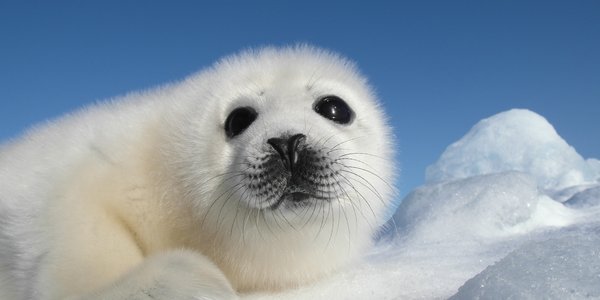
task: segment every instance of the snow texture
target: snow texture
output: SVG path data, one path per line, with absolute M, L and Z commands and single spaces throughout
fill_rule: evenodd
M 411 192 L 402 202 L 372 251 L 363 261 L 311 286 L 276 295 L 245 295 L 247 299 L 564 299 L 600 299 L 600 165 L 596 159 L 584 159 L 562 139 L 544 118 L 529 110 L 510 110 L 480 121 L 461 139 L 448 147 L 437 162 L 427 169 L 427 184 Z
M 586 161 L 569 145 L 559 136 L 551 124 L 543 117 L 533 112 L 527 110 L 515 109 L 490 117 L 479 122 L 463 138 L 449 146 L 436 163 L 426 169 L 426 178 L 428 182 L 435 182 L 469 177 L 484 174 L 513 170 L 527 172 L 536 178 L 541 188 L 555 190 L 571 186 L 597 181 L 600 176 L 600 169 L 596 160 Z
M 587 208 L 600 207 L 600 185 L 595 187 L 586 189 L 573 195 L 569 200 L 565 201 L 564 204 L 570 207 L 577 208 Z
M 534 241 L 522 246 L 465 283 L 451 299 L 509 299 L 513 298 L 526 299 L 546 298 L 561 299 L 573 299 L 600 298 L 600 289 L 599 285 L 600 275 L 600 232 L 597 227 L 595 230 L 583 230 L 543 241 Z

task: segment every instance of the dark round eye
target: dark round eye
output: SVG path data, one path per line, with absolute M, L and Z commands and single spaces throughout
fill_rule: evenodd
M 349 124 L 353 119 L 354 113 L 345 101 L 340 98 L 336 96 L 331 95 L 320 98 L 316 103 L 314 107 L 315 112 L 319 113 L 319 114 L 328 119 L 340 124 Z
M 227 118 L 225 122 L 225 131 L 227 136 L 231 138 L 240 134 L 253 123 L 257 116 L 257 112 L 251 107 L 238 107 L 231 112 Z

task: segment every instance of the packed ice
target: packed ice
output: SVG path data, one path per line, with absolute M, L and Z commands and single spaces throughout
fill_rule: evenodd
M 251 299 L 525 299 L 600 299 L 600 160 L 585 159 L 561 137 L 545 118 L 529 110 L 516 109 L 503 112 L 479 122 L 462 138 L 448 147 L 426 171 L 426 184 L 414 190 L 405 197 L 381 234 L 371 252 L 360 262 L 318 283 L 282 294 L 271 295 L 257 294 L 244 297 Z
M 599 285 L 600 275 L 600 232 L 597 227 L 590 229 L 583 228 L 572 232 L 568 230 L 557 233 L 545 240 L 528 242 L 466 282 L 451 299 L 600 299 L 600 289 Z
M 597 181 L 600 176 L 600 171 L 597 160 L 585 160 L 576 151 L 559 136 L 551 124 L 543 117 L 529 110 L 517 109 L 501 113 L 481 121 L 472 128 L 463 138 L 449 146 L 437 162 L 426 169 L 426 181 L 432 182 L 449 180 L 505 171 L 522 171 L 534 176 L 542 189 L 557 190 L 576 185 Z
M 564 204 L 569 207 L 584 209 L 595 208 L 600 208 L 600 185 L 588 188 L 575 194 L 566 201 L 565 200 Z

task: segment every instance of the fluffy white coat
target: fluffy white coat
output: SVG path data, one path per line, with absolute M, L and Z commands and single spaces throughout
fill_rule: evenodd
M 252 291 L 274 291 L 312 281 L 357 258 L 370 243 L 393 193 L 393 142 L 384 115 L 366 82 L 348 61 L 330 53 L 309 47 L 301 46 L 281 49 L 270 48 L 245 52 L 222 60 L 210 68 L 178 83 L 108 101 L 42 125 L 0 148 L 0 299 L 228 299 Z M 348 171 L 339 187 L 344 193 L 339 199 L 327 203 L 314 201 L 313 205 L 297 210 L 262 210 L 254 208 L 237 180 L 227 175 L 242 172 L 239 161 L 261 149 L 267 139 L 287 132 L 303 132 L 310 143 L 324 146 Z M 316 113 L 313 108 L 316 98 L 332 94 L 342 97 L 357 114 L 350 125 L 339 125 Z M 228 138 L 224 132 L 224 121 L 233 108 L 252 105 L 258 112 L 257 120 L 238 137 Z

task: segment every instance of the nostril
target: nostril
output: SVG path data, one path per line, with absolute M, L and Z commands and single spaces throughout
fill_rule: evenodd
M 285 161 L 287 161 L 287 147 L 288 147 L 287 143 L 287 139 L 277 138 L 271 138 L 267 140 L 267 143 L 273 148 L 274 148 L 281 158 Z
M 288 153 L 291 167 L 293 168 L 297 163 L 298 161 L 298 145 L 307 137 L 303 134 L 296 134 L 291 137 L 288 142 Z
M 298 145 L 307 137 L 303 134 L 296 134 L 288 138 L 271 138 L 267 140 L 267 143 L 276 150 L 283 162 L 285 167 L 292 172 L 294 168 L 298 161 Z

